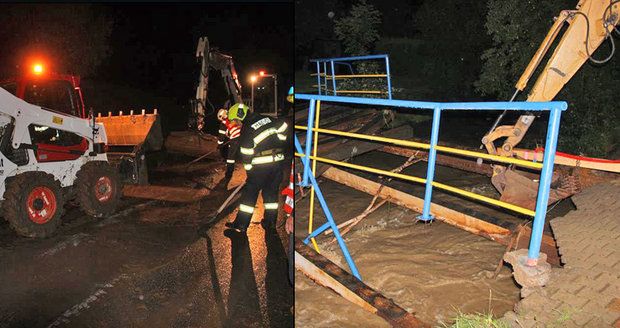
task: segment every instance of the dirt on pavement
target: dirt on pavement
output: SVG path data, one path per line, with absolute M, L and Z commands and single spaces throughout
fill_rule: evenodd
M 216 186 L 223 174 L 223 163 L 212 165 L 207 165 L 184 176 L 182 172 L 174 176 L 164 172 L 153 176 L 153 183 L 192 188 L 213 188 L 207 198 L 191 203 L 124 199 L 118 214 L 102 219 L 89 219 L 78 207 L 69 208 L 58 233 L 49 239 L 33 240 L 17 237 L 5 222 L 0 225 L 0 284 L 0 327 L 124 327 L 235 327 L 240 322 L 250 322 L 252 327 L 292 326 L 292 289 L 289 285 L 285 248 L 287 240 L 284 235 L 266 235 L 260 225 L 251 226 L 247 238 L 225 235 L 224 222 L 233 218 L 237 211 L 234 205 L 207 229 L 199 231 L 200 224 L 212 216 L 231 191 Z M 260 221 L 260 210 L 253 219 Z

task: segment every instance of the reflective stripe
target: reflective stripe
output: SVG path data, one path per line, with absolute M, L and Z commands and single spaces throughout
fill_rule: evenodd
M 233 160 L 229 159 L 227 159 L 226 162 L 230 164 L 234 164 L 235 162 L 234 158 Z
M 265 210 L 276 210 L 278 209 L 278 205 L 280 204 L 276 203 L 264 203 L 264 206 Z
M 233 126 L 235 127 L 232 127 L 228 130 L 228 134 L 231 139 L 235 139 L 235 138 L 239 137 L 241 129 L 237 126 Z
M 218 130 L 219 134 L 226 134 L 226 131 L 224 130 Z
M 282 141 L 286 141 L 287 137 L 286 135 L 282 134 L 277 134 L 278 139 Z
M 244 164 L 243 166 L 246 171 L 248 171 L 252 169 L 252 164 Z
M 282 133 L 286 130 L 288 126 L 286 122 L 284 122 L 277 130 L 278 133 Z
M 285 159 L 283 154 L 278 154 L 274 156 L 268 155 L 270 156 L 264 156 L 256 157 L 252 159 L 252 164 L 262 164 L 280 161 Z
M 254 149 L 252 148 L 248 148 L 240 147 L 240 152 L 245 155 L 253 155 L 254 153 Z
M 220 145 L 224 143 L 225 142 L 219 140 L 216 142 Z
M 254 211 L 254 207 L 242 204 L 239 205 L 239 210 L 246 213 L 252 214 Z
M 270 129 L 267 129 L 258 134 L 253 140 L 254 141 L 254 145 L 256 146 L 265 139 L 270 136 L 277 133 L 277 130 L 273 128 L 268 128 Z

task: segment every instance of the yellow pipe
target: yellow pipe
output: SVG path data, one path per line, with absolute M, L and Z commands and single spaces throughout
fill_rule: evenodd
M 388 93 L 386 91 L 368 90 L 337 90 L 338 93 L 343 93 L 362 94 L 384 94 Z
M 335 75 L 336 80 L 337 79 L 350 78 L 380 78 L 387 77 L 387 74 L 360 74 L 358 75 Z M 320 77 L 325 77 L 325 73 L 321 73 Z M 327 78 L 332 78 L 332 75 L 327 75 Z M 314 73 L 310 75 L 313 76 L 318 76 L 316 75 L 318 74 Z
M 349 132 L 333 130 L 318 128 L 319 129 L 312 129 L 321 133 L 336 135 L 367 140 L 376 141 L 395 144 L 398 145 L 412 147 L 425 149 L 429 149 L 430 145 L 422 143 L 411 141 L 394 139 L 385 137 L 367 135 Z M 303 126 L 295 125 L 295 129 L 303 130 L 307 130 L 307 127 Z
M 436 146 L 436 149 L 439 151 L 476 158 L 481 158 L 503 163 L 514 164 L 519 166 L 537 169 L 542 169 L 543 163 L 539 162 L 533 162 L 514 158 L 495 155 L 442 146 Z M 411 141 L 395 139 L 377 136 L 373 136 L 355 133 L 325 129 L 312 129 L 321 133 L 374 141 L 389 143 L 402 146 L 425 149 L 430 149 L 430 145 L 428 144 Z M 295 125 L 295 129 L 303 130 L 307 130 L 307 127 L 303 126 Z
M 316 157 L 318 149 L 318 136 L 319 132 L 315 129 L 319 129 L 320 109 L 320 101 L 316 101 L 315 128 L 313 142 L 313 156 Z M 309 215 L 308 230 L 309 235 L 313 232 L 314 201 L 315 197 L 314 189 L 314 185 L 311 188 Z M 311 241 L 316 251 L 320 254 L 319 248 L 315 238 L 311 238 Z M 317 162 L 315 158 L 312 163 L 312 174 L 314 174 L 316 170 L 316 164 Z
M 513 204 L 508 203 L 488 197 L 467 191 L 454 187 L 437 182 L 433 181 L 432 184 L 435 187 L 455 193 L 460 195 L 478 200 L 501 207 L 523 214 L 531 216 L 535 216 L 535 211 L 530 210 Z
M 432 185 L 437 188 L 445 190 L 470 198 L 474 199 L 504 208 L 523 214 L 531 216 L 535 216 L 535 211 L 534 211 L 508 203 L 488 197 L 480 195 L 437 182 L 433 182 Z M 343 162 L 336 161 L 330 159 L 311 156 L 310 159 L 338 166 L 346 167 L 362 171 L 398 178 L 404 180 L 411 181 L 423 184 L 426 183 L 426 179 L 406 175 L 369 167 Z M 304 157 L 304 155 L 299 153 L 295 153 L 295 156 Z
M 450 153 L 457 154 L 469 157 L 477 158 L 481 158 L 504 163 L 513 164 L 520 166 L 525 167 L 536 169 L 542 169 L 544 163 L 537 162 L 533 162 L 515 158 L 494 155 L 486 153 L 482 153 L 471 151 L 448 147 L 442 146 L 436 146 L 436 150 Z
M 337 90 L 338 93 L 342 93 L 361 94 L 387 94 L 387 92 L 386 91 L 368 90 Z M 322 85 L 321 90 L 332 91 L 332 89 L 329 89 L 323 86 Z M 317 85 L 312 85 L 312 87 L 316 88 L 319 86 Z

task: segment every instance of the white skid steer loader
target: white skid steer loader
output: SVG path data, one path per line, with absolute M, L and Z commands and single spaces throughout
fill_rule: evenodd
M 53 234 L 59 225 L 65 201 L 75 198 L 86 213 L 94 218 L 112 214 L 118 205 L 122 190 L 118 171 L 108 161 L 106 152 L 107 146 L 107 138 L 104 126 L 93 119 L 81 118 L 27 103 L 0 87 L 0 198 L 2 215 L 19 235 L 34 238 L 42 238 Z

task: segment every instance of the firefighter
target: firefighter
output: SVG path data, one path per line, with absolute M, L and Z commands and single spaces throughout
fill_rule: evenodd
M 250 112 L 249 107 L 242 104 L 236 104 L 229 109 L 228 119 L 242 126 L 239 141 L 239 150 L 244 168 L 247 173 L 247 180 L 240 199 L 239 209 L 236 219 L 232 222 L 227 222 L 226 226 L 240 232 L 245 233 L 250 223 L 258 195 L 262 191 L 263 202 L 265 210 L 261 224 L 265 230 L 274 231 L 278 212 L 279 187 L 282 175 L 282 164 L 285 157 L 284 152 L 286 145 L 288 126 L 283 120 L 269 117 Z
M 217 142 L 218 144 L 218 148 L 223 159 L 227 159 L 228 139 L 228 131 L 229 121 L 227 117 L 228 113 L 226 109 L 223 108 L 218 110 L 217 117 L 220 124 L 218 130 L 218 138 Z
M 226 171 L 222 186 L 226 187 L 233 175 L 235 163 L 238 152 L 239 146 L 238 142 L 241 131 L 241 125 L 233 121 L 228 119 L 228 111 L 221 109 L 218 112 L 218 118 L 221 123 L 218 133 L 218 146 L 223 157 L 226 158 Z M 221 114 L 223 119 L 219 118 Z M 239 104 L 241 106 L 245 105 Z

